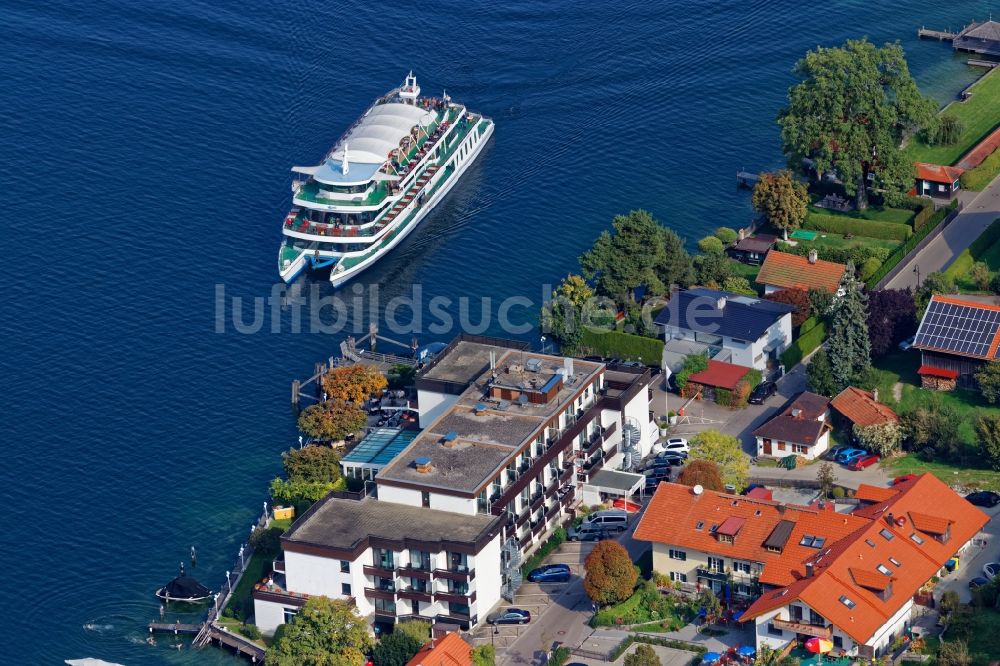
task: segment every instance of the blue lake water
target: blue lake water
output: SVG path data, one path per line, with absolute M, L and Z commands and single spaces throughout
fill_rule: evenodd
M 474 323 L 480 322 L 479 298 L 491 298 L 487 313 L 494 316 L 502 298 L 518 295 L 540 303 L 542 283 L 559 281 L 615 213 L 645 207 L 692 242 L 719 225 L 740 226 L 751 218 L 746 194 L 734 188 L 734 171 L 782 166 L 774 117 L 792 80 L 791 66 L 807 49 L 867 34 L 876 41 L 901 40 L 923 89 L 944 102 L 979 75 L 941 43 L 916 41 L 917 26 L 952 27 L 989 12 L 989 2 L 891 3 L 835 0 L 810 7 L 788 0 L 740 2 L 430 2 L 404 9 L 362 2 L 235 3 L 0 0 L 0 88 L 3 134 L 0 164 L 7 293 L 3 303 L 0 378 L 5 455 L 0 495 L 9 514 L 3 540 L 6 595 L 3 605 L 4 663 L 55 663 L 88 655 L 130 664 L 228 664 L 234 659 L 217 650 L 175 651 L 167 638 L 147 647 L 143 625 L 159 612 L 152 591 L 172 577 L 192 544 L 198 547 L 197 577 L 216 587 L 265 499 L 266 484 L 280 469 L 279 453 L 294 441 L 288 383 L 334 352 L 342 335 L 293 333 L 290 307 L 267 315 L 264 332 L 239 335 L 229 322 L 217 333 L 216 289 L 248 301 L 271 294 L 293 164 L 313 164 L 372 100 L 415 71 L 426 93 L 447 92 L 497 120 L 494 142 L 449 198 L 402 246 L 359 280 L 362 311 L 378 286 L 382 307 L 393 296 L 446 297 L 455 316 L 461 296 L 473 299 Z M 418 334 L 420 342 L 450 338 L 454 331 Z M 518 308 L 514 317 L 533 322 L 535 308 Z M 351 325 L 365 331 L 369 316 L 350 316 Z

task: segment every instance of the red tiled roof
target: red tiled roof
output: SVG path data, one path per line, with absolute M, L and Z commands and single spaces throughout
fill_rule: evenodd
M 812 446 L 818 442 L 828 424 L 820 418 L 826 413 L 829 403 L 828 398 L 809 392 L 803 392 L 784 410 L 761 425 L 753 431 L 753 436 Z
M 758 284 L 770 285 L 786 289 L 798 289 L 806 291 L 810 289 L 822 289 L 835 294 L 846 269 L 845 265 L 822 260 L 810 263 L 807 257 L 772 250 L 767 256 L 756 278 Z
M 854 387 L 848 387 L 831 400 L 831 406 L 856 425 L 863 427 L 889 422 L 898 422 L 899 418 L 891 408 L 886 405 L 875 400 L 871 393 Z
M 746 523 L 745 519 L 740 517 L 732 516 L 725 519 L 718 527 L 716 531 L 716 534 L 735 537 L 740 531 Z
M 915 162 L 917 179 L 938 183 L 951 185 L 954 181 L 959 179 L 964 170 L 958 167 L 945 166 L 928 163 Z
M 749 368 L 719 361 L 709 360 L 707 368 L 703 371 L 689 375 L 689 380 L 698 384 L 732 390 L 743 377 L 749 372 Z
M 922 365 L 918 370 L 918 375 L 938 377 L 948 379 L 953 379 L 957 378 L 959 373 L 953 370 L 938 368 L 926 365 Z
M 786 586 L 787 593 L 770 592 L 759 598 L 742 616 L 742 621 L 755 618 L 795 601 L 803 602 L 859 643 L 865 643 L 966 543 L 989 521 L 987 516 L 931 474 L 924 474 L 899 484 L 885 501 L 859 508 L 851 516 L 863 519 L 864 526 L 813 556 L 813 576 L 797 579 Z M 950 519 L 951 538 L 944 543 L 920 528 L 938 530 Z M 892 593 L 884 596 L 878 587 L 883 581 L 892 581 Z M 920 516 L 914 522 L 913 514 Z
M 471 666 L 472 662 L 471 653 L 472 647 L 456 632 L 450 632 L 442 638 L 435 639 L 424 645 L 407 664 L 407 666 Z
M 884 488 L 876 486 L 872 486 L 867 484 L 860 484 L 854 496 L 857 500 L 865 502 L 883 502 L 895 495 L 899 491 L 895 488 Z
M 910 512 L 908 515 L 914 527 L 918 530 L 929 534 L 938 535 L 945 534 L 953 521 L 939 516 L 930 515 L 918 512 Z

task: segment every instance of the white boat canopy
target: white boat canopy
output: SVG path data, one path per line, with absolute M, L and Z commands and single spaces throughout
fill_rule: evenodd
M 346 136 L 329 157 L 333 160 L 342 160 L 346 149 L 348 162 L 371 163 L 375 162 L 384 163 L 391 151 L 399 147 L 400 141 L 409 134 L 415 125 L 426 127 L 435 119 L 436 113 L 412 105 L 397 103 L 387 103 L 373 107 Z

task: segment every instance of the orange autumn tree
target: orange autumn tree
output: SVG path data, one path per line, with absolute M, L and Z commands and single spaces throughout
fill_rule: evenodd
M 343 366 L 331 368 L 322 380 L 323 389 L 329 400 L 341 400 L 356 403 L 360 403 L 371 397 L 380 395 L 388 386 L 387 380 L 375 366 L 357 364 L 352 366 Z
M 626 549 L 614 540 L 603 540 L 598 543 L 585 560 L 586 574 L 584 580 L 584 589 L 592 601 L 603 606 L 619 603 L 632 595 L 638 579 L 638 573 Z
M 686 464 L 676 479 L 677 483 L 691 487 L 699 485 L 708 490 L 723 491 L 725 487 L 718 464 L 708 460 L 693 460 Z

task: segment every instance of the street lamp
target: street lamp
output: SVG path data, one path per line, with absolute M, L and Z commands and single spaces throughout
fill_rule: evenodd
M 914 268 L 913 272 L 916 274 L 917 278 L 916 286 L 919 288 L 920 284 L 920 270 L 919 265 L 915 265 Z

